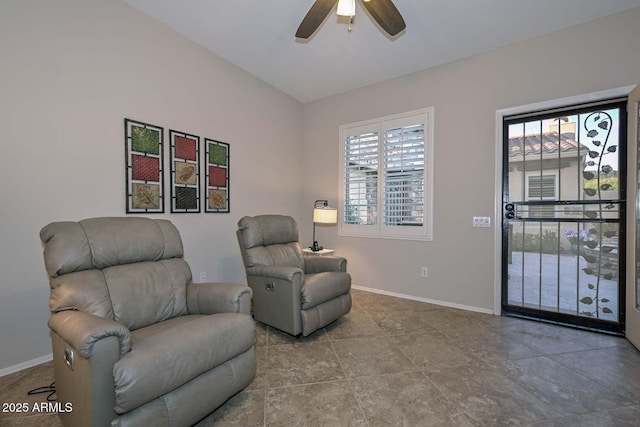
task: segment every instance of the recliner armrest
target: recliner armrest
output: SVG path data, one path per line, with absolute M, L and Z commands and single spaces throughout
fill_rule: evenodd
M 246 272 L 247 276 L 259 276 L 271 278 L 284 280 L 293 281 L 296 274 L 300 274 L 303 280 L 304 273 L 301 269 L 296 267 L 290 266 L 278 266 L 260 265 L 256 265 L 251 267 L 246 268 Z
M 308 256 L 304 258 L 305 266 L 305 273 L 318 273 L 330 271 L 337 271 L 346 272 L 347 262 L 346 258 L 335 256 L 314 256 L 312 257 Z
M 78 311 L 67 310 L 52 314 L 48 322 L 48 326 L 52 330 L 68 343 L 74 347 L 78 354 L 85 358 L 91 358 L 94 344 L 104 338 L 113 336 L 118 337 L 120 358 L 130 351 L 131 347 L 130 331 L 123 325 L 110 319 L 100 317 L 90 314 Z
M 242 284 L 221 282 L 199 283 L 191 282 L 187 287 L 187 309 L 190 314 L 198 314 L 235 313 L 250 314 L 250 309 L 252 294 L 251 288 Z

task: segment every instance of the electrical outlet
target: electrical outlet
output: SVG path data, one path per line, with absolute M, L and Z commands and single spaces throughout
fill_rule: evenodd
M 199 278 L 201 283 L 206 282 L 206 272 L 200 272 L 200 276 Z
M 428 277 L 428 268 L 426 267 L 422 267 L 421 270 L 421 277 L 426 278 Z
M 489 217 L 473 217 L 473 227 L 478 227 L 487 228 L 491 226 L 491 218 Z

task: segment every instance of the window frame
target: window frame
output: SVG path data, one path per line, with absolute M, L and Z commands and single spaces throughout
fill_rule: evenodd
M 362 237 L 409 240 L 433 241 L 433 209 L 434 131 L 434 106 L 407 112 L 339 126 L 339 178 L 338 235 L 348 237 Z M 385 182 L 384 157 L 385 131 L 400 127 L 415 125 L 421 122 L 424 126 L 423 220 L 422 225 L 384 225 L 384 219 Z M 345 138 L 363 135 L 374 131 L 378 137 L 377 162 L 377 178 L 376 220 L 374 224 L 345 224 L 346 182 L 347 174 L 345 162 Z

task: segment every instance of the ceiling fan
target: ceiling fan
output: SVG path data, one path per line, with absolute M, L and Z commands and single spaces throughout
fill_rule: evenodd
M 316 0 L 302 21 L 296 33 L 296 38 L 307 39 L 319 28 L 334 7 L 338 4 L 338 14 L 340 15 L 353 17 L 355 13 L 355 0 Z M 391 36 L 395 36 L 407 27 L 401 15 L 391 0 L 360 0 L 363 6 L 380 27 Z

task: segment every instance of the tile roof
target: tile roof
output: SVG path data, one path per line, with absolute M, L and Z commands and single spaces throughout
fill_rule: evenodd
M 580 144 L 575 140 L 575 134 L 572 132 L 559 134 L 555 131 L 522 136 L 509 139 L 509 156 L 512 157 L 525 155 L 540 154 L 543 152 L 547 154 L 560 151 L 565 152 L 575 150 L 577 151 Z

